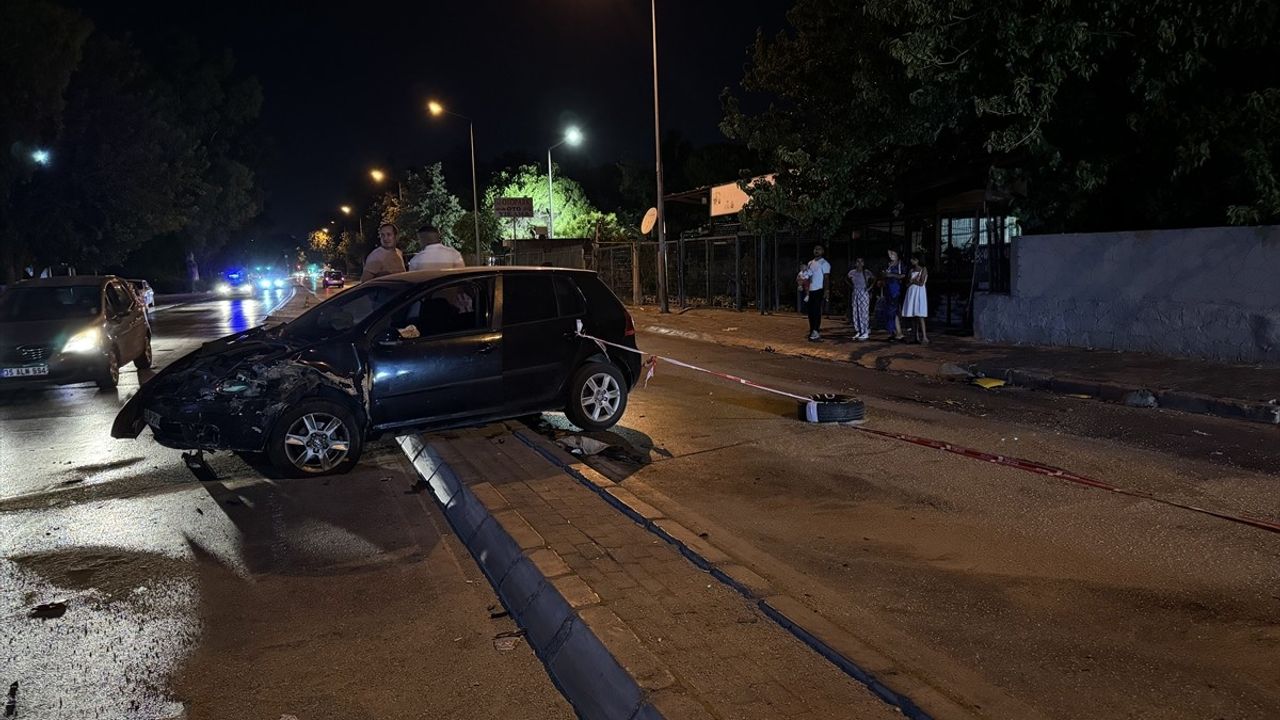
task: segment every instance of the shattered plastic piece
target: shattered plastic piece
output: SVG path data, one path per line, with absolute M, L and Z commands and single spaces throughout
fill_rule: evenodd
M 1008 383 L 1002 379 L 982 377 L 984 378 L 975 378 L 971 383 L 975 385 L 987 389 L 992 389 L 1004 386 Z
M 67 607 L 66 603 L 61 601 L 38 605 L 31 610 L 28 615 L 30 618 L 45 619 L 54 619 L 62 617 L 66 613 Z
M 569 435 L 556 440 L 556 442 L 572 451 L 576 450 L 580 454 L 588 456 L 595 455 L 605 450 L 610 446 L 606 443 L 587 437 L 579 435 Z
M 1124 404 L 1131 407 L 1148 408 L 1156 408 L 1159 404 L 1154 394 L 1147 390 L 1138 390 L 1127 394 L 1124 399 Z
M 493 644 L 495 649 L 502 652 L 507 652 L 515 649 L 518 645 L 520 641 L 520 637 L 500 637 L 493 640 Z

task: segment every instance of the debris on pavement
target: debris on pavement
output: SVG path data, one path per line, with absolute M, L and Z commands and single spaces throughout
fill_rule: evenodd
M 497 619 L 509 616 L 509 612 L 503 607 L 499 605 L 491 605 L 487 607 L 490 619 Z
M 1147 390 L 1138 390 L 1128 393 L 1124 398 L 1124 404 L 1130 407 L 1149 408 L 1155 408 L 1160 405 L 1153 393 Z
M 515 649 L 518 645 L 521 639 L 526 634 L 522 628 L 516 630 L 501 632 L 494 636 L 493 643 L 495 649 L 502 652 L 507 652 Z
M 12 717 L 16 715 L 17 697 L 19 687 L 19 683 L 16 681 L 10 685 L 7 695 L 7 699 L 5 704 L 4 717 Z
M 1008 383 L 1002 379 L 983 377 L 973 379 L 972 384 L 985 389 L 992 389 L 1004 386 Z
M 556 442 L 567 449 L 572 453 L 587 456 L 599 454 L 610 447 L 608 444 L 595 439 L 579 435 L 569 435 L 557 439 Z
M 60 601 L 38 605 L 29 612 L 28 617 L 35 619 L 56 619 L 65 615 L 67 608 L 67 603 Z M 15 691 L 11 687 L 11 693 Z

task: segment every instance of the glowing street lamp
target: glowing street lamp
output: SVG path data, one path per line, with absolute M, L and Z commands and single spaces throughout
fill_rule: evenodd
M 338 209 L 345 215 L 350 216 L 352 212 L 351 206 L 347 205 L 343 205 Z
M 547 153 L 548 179 L 548 239 L 553 238 L 553 206 L 554 202 L 553 179 L 552 150 L 565 144 L 576 147 L 582 143 L 584 136 L 581 130 L 575 126 L 571 126 L 566 130 L 562 139 L 557 143 L 548 148 Z
M 375 183 L 382 183 L 386 178 L 385 172 L 379 169 L 372 169 L 368 172 L 370 176 Z
M 473 192 L 473 214 L 475 245 L 475 265 L 482 265 L 478 207 L 478 187 L 475 158 L 474 123 L 469 117 L 449 111 L 439 102 L 435 100 L 429 100 L 426 106 L 429 114 L 434 117 L 440 117 L 447 114 L 467 121 L 469 126 L 469 135 L 471 159 L 471 165 Z
M 51 153 L 46 149 L 36 149 L 31 152 L 30 157 L 35 164 L 43 166 L 47 166 L 51 161 Z

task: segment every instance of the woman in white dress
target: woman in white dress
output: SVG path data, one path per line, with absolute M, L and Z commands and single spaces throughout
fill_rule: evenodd
M 925 326 L 928 315 L 928 306 L 926 288 L 926 284 L 928 276 L 927 270 L 921 264 L 920 256 L 916 255 L 910 258 L 911 267 L 908 276 L 908 285 L 901 313 L 902 318 L 914 319 L 917 343 L 928 344 L 927 330 Z

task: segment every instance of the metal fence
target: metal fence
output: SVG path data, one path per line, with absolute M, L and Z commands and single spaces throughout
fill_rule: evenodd
M 922 253 L 930 275 L 928 289 L 932 321 L 949 327 L 970 328 L 973 292 L 1009 292 L 1009 243 L 1018 230 L 1013 219 L 964 217 L 937 221 L 915 218 L 866 226 L 846 239 L 823 243 L 833 272 L 824 300 L 824 313 L 843 316 L 849 314 L 851 287 L 845 279 L 856 258 L 862 257 L 870 271 L 878 273 L 888 264 L 887 250 L 896 250 L 905 262 L 913 252 Z M 813 239 L 788 232 L 765 235 L 719 235 L 704 237 L 675 238 L 668 241 L 667 290 L 670 303 L 677 307 L 706 306 L 771 313 L 801 310 L 802 298 L 795 279 L 798 272 L 812 257 Z M 602 245 L 593 252 L 588 263 L 623 301 L 654 305 L 657 300 L 656 243 Z

